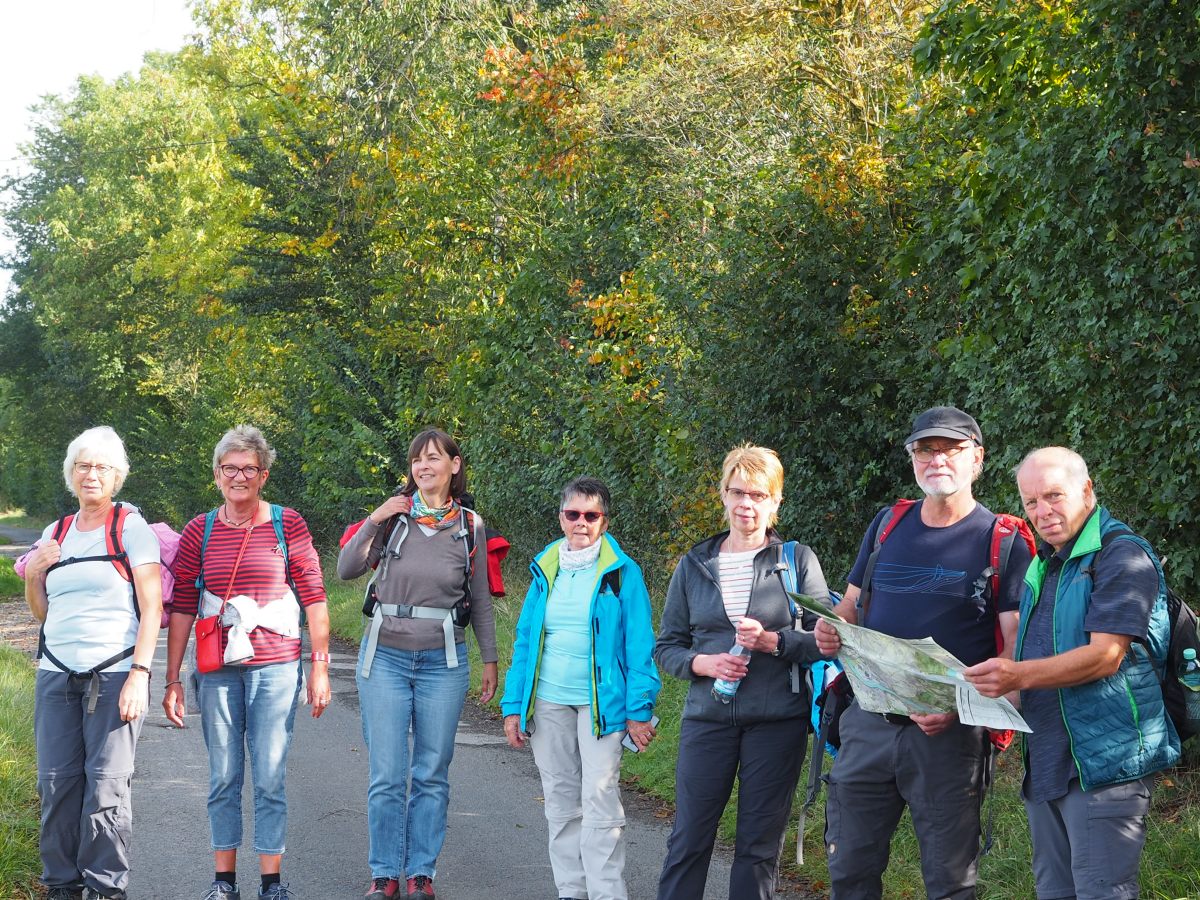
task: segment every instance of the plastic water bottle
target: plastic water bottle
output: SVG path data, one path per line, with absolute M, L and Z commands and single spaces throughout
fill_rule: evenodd
M 733 681 L 722 679 L 716 679 L 713 684 L 712 693 L 713 697 L 724 704 L 729 704 L 739 688 L 740 680 Z M 744 647 L 736 643 L 729 652 L 732 656 L 743 656 L 746 651 Z M 1198 680 L 1196 689 L 1200 691 L 1200 667 L 1198 667 L 1197 674 Z
M 1179 665 L 1178 677 L 1183 686 L 1188 689 L 1186 695 L 1186 711 L 1189 722 L 1200 723 L 1200 664 L 1197 660 L 1195 649 L 1188 648 L 1183 651 L 1183 662 Z

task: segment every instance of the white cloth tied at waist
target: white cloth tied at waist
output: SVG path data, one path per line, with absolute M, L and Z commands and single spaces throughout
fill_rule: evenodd
M 223 659 L 225 665 L 234 665 L 244 663 L 253 658 L 254 652 L 250 639 L 250 633 L 257 628 L 262 628 L 285 637 L 300 638 L 300 606 L 290 587 L 282 597 L 261 603 L 246 595 L 237 595 L 227 600 L 221 623 L 230 629 Z M 205 590 L 201 604 L 201 617 L 216 615 L 221 609 L 221 598 Z

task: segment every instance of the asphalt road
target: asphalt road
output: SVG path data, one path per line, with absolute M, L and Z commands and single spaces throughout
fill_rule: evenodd
M 548 862 L 540 783 L 530 752 L 508 749 L 499 723 L 475 707 L 460 725 L 452 767 L 448 833 L 436 880 L 438 897 L 447 900 L 493 900 L 509 896 L 532 900 L 557 897 Z M 368 880 L 365 802 L 367 767 L 355 692 L 353 647 L 336 647 L 331 664 L 335 700 L 320 720 L 313 720 L 307 707 L 299 709 L 288 770 L 289 830 L 282 876 L 301 900 L 321 898 L 362 898 Z M 151 709 L 138 749 L 134 789 L 134 838 L 130 897 L 136 900 L 198 899 L 211 883 L 213 872 L 206 815 L 207 761 L 197 716 L 189 715 L 183 730 L 170 726 L 160 708 L 166 637 L 160 639 Z M 670 823 L 644 810 L 632 814 L 627 829 L 627 880 L 632 900 L 653 899 Z M 244 797 L 246 847 L 238 858 L 243 897 L 252 898 L 257 887 L 257 860 L 252 851 L 252 803 L 249 772 Z M 714 856 L 706 899 L 728 897 L 728 854 Z

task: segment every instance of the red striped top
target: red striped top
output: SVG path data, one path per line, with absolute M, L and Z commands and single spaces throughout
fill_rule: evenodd
M 254 526 L 247 546 L 237 570 L 236 582 L 228 596 L 247 595 L 262 604 L 283 596 L 289 588 L 284 572 L 283 557 L 278 547 L 274 527 L 268 521 Z M 326 600 L 319 558 L 306 523 L 296 511 L 286 507 L 283 512 L 283 528 L 288 547 L 290 572 L 301 604 L 306 606 Z M 183 530 L 173 571 L 176 578 L 172 606 L 175 612 L 196 616 L 199 596 L 195 583 L 200 569 L 200 552 L 206 516 L 200 515 L 189 522 Z M 206 591 L 226 598 L 233 566 L 245 535 L 245 530 L 230 528 L 218 518 L 213 527 L 203 561 Z M 245 664 L 256 665 L 293 661 L 299 659 L 301 646 L 300 638 L 288 638 L 260 627 L 249 633 L 255 656 Z M 228 629 L 222 628 L 221 651 L 226 647 Z

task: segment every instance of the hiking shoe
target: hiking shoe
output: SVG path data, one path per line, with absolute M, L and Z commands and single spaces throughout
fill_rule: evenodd
M 259 890 L 258 897 L 262 900 L 296 900 L 295 894 L 289 890 L 288 885 L 277 882 L 268 886 L 265 891 Z
M 82 889 L 78 886 L 61 885 L 48 888 L 46 900 L 81 900 L 82 896 Z
M 432 879 L 424 875 L 419 875 L 407 880 L 407 890 L 409 898 L 417 898 L 417 900 L 435 900 L 435 894 Z
M 240 900 L 240 891 L 234 886 L 230 886 L 227 882 L 220 880 L 215 880 L 206 894 L 202 896 L 201 900 Z
M 398 879 L 387 877 L 375 877 L 372 881 L 363 900 L 392 900 L 398 896 L 399 888 Z
M 118 891 L 114 894 L 104 894 L 94 889 L 84 886 L 82 893 L 82 900 L 125 900 L 126 896 L 124 892 Z

